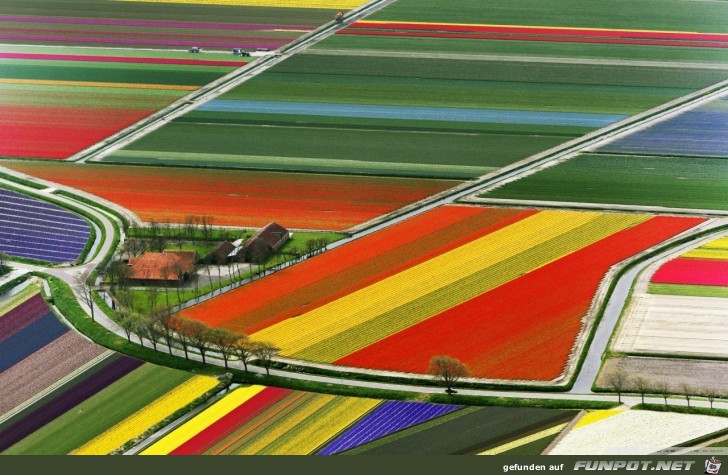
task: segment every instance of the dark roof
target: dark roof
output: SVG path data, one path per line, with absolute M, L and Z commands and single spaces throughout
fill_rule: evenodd
M 272 249 L 274 249 L 284 238 L 288 236 L 289 231 L 275 222 L 272 222 L 254 233 L 244 246 L 245 250 L 258 242 L 262 242 Z
M 195 250 L 185 251 L 177 251 L 167 250 L 162 253 L 153 253 L 149 252 L 145 253 L 139 258 L 133 258 L 129 260 L 129 265 L 130 269 L 129 278 L 139 280 L 157 280 L 178 281 L 180 276 L 175 271 L 175 267 L 179 267 L 180 273 L 190 273 L 194 269 L 194 265 L 197 260 L 197 254 Z M 166 268 L 166 276 L 164 271 Z
M 223 241 L 216 246 L 206 257 L 206 259 L 213 258 L 219 260 L 225 260 L 236 248 L 231 242 L 227 241 Z

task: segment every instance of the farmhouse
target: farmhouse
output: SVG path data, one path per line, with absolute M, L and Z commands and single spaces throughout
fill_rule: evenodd
M 220 265 L 225 264 L 229 262 L 231 258 L 231 254 L 236 250 L 236 246 L 229 241 L 223 241 L 216 246 L 210 253 L 206 255 L 202 261 L 207 264 L 215 264 Z
M 196 251 L 165 250 L 161 253 L 146 252 L 140 258 L 131 258 L 129 261 L 129 278 L 133 283 L 141 285 L 148 285 L 171 284 L 178 285 L 187 280 L 193 271 L 198 257 Z
M 278 250 L 287 242 L 290 237 L 290 232 L 286 229 L 275 222 L 271 222 L 253 234 L 243 247 L 244 258 L 246 262 L 261 262 Z

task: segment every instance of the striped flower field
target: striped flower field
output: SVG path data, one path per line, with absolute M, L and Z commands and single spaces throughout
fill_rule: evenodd
M 309 393 L 262 386 L 251 386 L 237 389 L 141 452 L 142 455 L 182 455 L 203 454 L 212 455 L 277 454 L 300 455 L 312 454 L 331 455 L 365 444 L 428 421 L 433 421 L 461 407 L 415 402 L 390 401 Z
M 245 64 L 241 61 L 199 60 L 184 60 L 159 53 L 157 57 L 143 56 L 126 56 L 115 51 L 86 49 L 82 54 L 74 50 L 55 48 L 12 47 L 5 45 L 0 50 L 0 126 L 5 131 L 0 137 L 0 157 L 64 159 L 84 149 L 162 108 L 201 86 Z
M 77 335 L 59 321 L 32 285 L 0 305 L 0 454 L 109 454 L 149 430 L 218 386 L 218 380 L 207 376 L 199 376 L 150 364 L 112 352 Z
M 560 376 L 604 274 L 613 265 L 698 224 L 702 219 L 557 211 L 525 211 L 454 206 L 437 209 L 334 250 L 305 263 L 186 310 L 180 315 L 249 334 L 255 340 L 270 341 L 280 348 L 282 356 L 351 366 L 425 373 L 431 355 L 448 353 L 466 363 L 474 375 L 493 378 L 550 380 Z
M 185 168 L 99 165 L 87 164 L 81 165 L 46 161 L 7 161 L 2 165 L 28 174 L 83 190 L 123 206 L 138 214 L 143 221 L 167 219 L 171 222 L 182 223 L 188 215 L 212 215 L 216 225 L 252 227 L 262 227 L 272 221 L 283 223 L 286 227 L 295 229 L 344 230 L 456 185 L 457 181 L 441 180 L 254 172 L 235 170 L 200 170 Z

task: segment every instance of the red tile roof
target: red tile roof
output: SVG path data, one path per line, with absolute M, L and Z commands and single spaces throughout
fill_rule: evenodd
M 179 280 L 182 273 L 191 273 L 197 260 L 197 255 L 196 251 L 176 251 L 168 250 L 161 253 L 153 253 L 149 252 L 145 253 L 139 258 L 133 258 L 129 260 L 130 272 L 128 278 L 138 280 L 153 280 L 174 282 Z

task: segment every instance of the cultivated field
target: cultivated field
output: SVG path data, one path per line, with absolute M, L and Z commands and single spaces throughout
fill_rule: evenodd
M 716 360 L 704 360 L 688 358 L 675 358 L 641 357 L 628 356 L 623 358 L 610 358 L 605 361 L 602 371 L 596 382 L 596 386 L 602 388 L 612 388 L 607 376 L 619 367 L 631 377 L 640 375 L 654 383 L 667 381 L 673 391 L 679 392 L 683 383 L 693 388 L 699 389 L 710 389 L 714 388 L 725 393 L 728 389 L 728 362 Z
M 728 428 L 728 419 L 720 417 L 634 410 L 616 413 L 610 411 L 605 418 L 596 418 L 594 422 L 577 427 L 567 433 L 548 454 L 552 455 L 646 455 L 684 443 Z
M 456 185 L 456 181 L 423 179 L 270 173 L 222 170 L 198 170 L 186 168 L 121 166 L 38 162 L 9 162 L 2 165 L 25 173 L 85 191 L 130 209 L 146 222 L 153 219 L 181 223 L 188 215 L 213 216 L 215 225 L 262 227 L 273 220 L 294 229 L 344 230 Z
M 558 2 L 554 5 L 508 5 L 460 0 L 448 5 L 400 1 L 318 43 L 311 53 L 296 55 L 103 160 L 119 163 L 217 166 L 296 171 L 419 176 L 467 179 L 482 175 L 725 78 L 723 71 L 685 62 L 704 60 L 728 40 L 723 34 L 679 33 L 693 24 L 670 14 L 639 26 L 667 29 L 659 32 L 636 30 L 621 34 L 604 28 L 633 28 L 637 23 Z M 657 49 L 661 63 L 582 61 L 593 51 L 616 51 L 619 47 Z M 539 48 L 548 61 L 494 54 L 503 43 L 514 44 L 513 48 Z M 694 14 L 708 18 L 720 8 L 704 7 Z M 662 51 L 669 48 L 691 50 L 673 55 Z M 245 136 L 245 148 L 241 150 L 235 137 Z M 495 12 L 501 24 L 483 11 Z M 453 53 L 432 56 L 433 50 Z M 534 26 L 518 26 L 538 21 Z
M 71 262 L 79 258 L 90 237 L 90 224 L 80 216 L 59 206 L 12 191 L 0 188 L 0 228 L 4 231 L 0 235 L 0 250 L 10 256 L 28 258 L 56 263 Z
M 472 408 L 416 402 L 391 401 L 316 394 L 261 386 L 239 388 L 144 450 L 143 455 L 166 454 L 184 455 L 199 454 L 316 454 L 325 455 L 363 453 L 395 455 L 476 453 L 481 449 L 500 445 L 506 441 L 554 427 L 574 417 L 574 411 L 512 408 Z
M 447 353 L 467 363 L 473 375 L 494 378 L 551 380 L 561 374 L 604 274 L 612 265 L 697 224 L 701 220 L 596 213 L 502 210 L 458 206 L 439 208 L 329 252 L 280 273 L 181 312 L 184 316 L 249 334 L 256 340 L 273 341 L 284 356 L 353 366 L 424 373 L 431 355 Z M 560 292 L 563 285 L 570 292 Z

